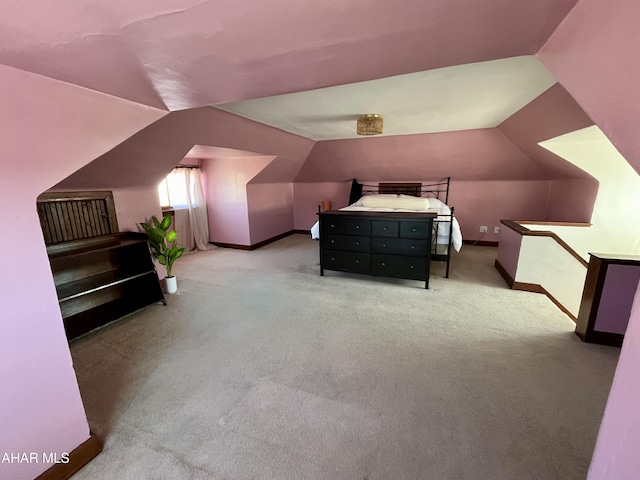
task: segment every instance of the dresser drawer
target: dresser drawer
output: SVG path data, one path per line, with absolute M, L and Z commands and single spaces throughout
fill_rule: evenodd
M 375 253 L 421 256 L 426 257 L 430 246 L 426 240 L 419 240 L 396 238 L 372 238 L 371 251 Z
M 323 268 L 330 270 L 347 271 L 357 273 L 370 273 L 370 254 L 366 253 L 326 250 L 328 251 L 323 252 L 322 264 Z
M 432 222 L 400 222 L 400 237 L 409 238 L 428 239 L 432 226 Z
M 323 248 L 334 250 L 345 250 L 361 252 L 368 252 L 370 249 L 370 245 L 371 241 L 369 237 L 348 236 L 326 235 L 321 237 L 321 240 Z
M 375 275 L 381 275 L 385 276 L 419 280 L 426 280 L 426 268 L 427 264 L 425 258 L 415 257 L 406 257 L 387 255 L 371 254 L 372 272 Z
M 394 221 L 372 221 L 372 230 L 373 236 L 384 237 L 398 237 L 399 231 L 399 226 L 398 222 Z
M 321 232 L 321 237 L 323 233 L 324 234 L 342 234 L 346 233 L 347 227 L 347 221 L 345 218 L 333 217 L 328 218 L 321 218 L 321 224 L 320 222 Z
M 347 225 L 346 230 L 347 234 L 356 235 L 369 235 L 371 231 L 371 221 L 367 220 L 353 219 L 347 219 Z

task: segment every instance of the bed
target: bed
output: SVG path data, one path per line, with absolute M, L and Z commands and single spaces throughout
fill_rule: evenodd
M 462 245 L 462 237 L 459 224 L 454 214 L 456 209 L 447 205 L 449 195 L 450 177 L 440 182 L 430 184 L 414 183 L 399 183 L 381 182 L 376 185 L 362 184 L 353 179 L 349 205 L 338 210 L 342 212 L 386 212 L 391 214 L 422 213 L 433 213 L 437 215 L 433 221 L 433 231 L 431 237 L 431 260 L 446 262 L 445 277 L 449 277 L 451 254 L 451 248 L 459 251 Z M 312 238 L 319 239 L 320 234 L 319 221 L 311 229 Z

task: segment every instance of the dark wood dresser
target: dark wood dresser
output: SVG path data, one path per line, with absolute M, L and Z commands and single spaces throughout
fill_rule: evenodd
M 330 270 L 424 281 L 426 290 L 429 284 L 432 227 L 436 213 L 402 213 L 368 212 L 326 211 L 319 213 L 320 237 L 320 274 L 324 276 L 324 270 Z
M 71 241 L 47 247 L 50 262 L 67 337 L 71 339 L 155 302 L 165 301 L 149 248 L 146 234 L 129 232 Z

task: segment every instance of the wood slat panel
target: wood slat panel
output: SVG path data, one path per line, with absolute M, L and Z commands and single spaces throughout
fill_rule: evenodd
M 378 186 L 378 193 L 383 194 L 402 194 L 420 197 L 421 193 L 422 183 L 397 183 L 381 182 Z
M 69 226 L 69 221 L 68 219 L 66 207 L 63 202 L 59 202 L 56 206 L 58 211 L 58 217 L 60 221 L 61 230 L 63 235 L 64 241 L 69 241 L 74 239 L 73 234 Z
M 101 226 L 101 222 L 97 211 L 96 202 L 97 201 L 93 200 L 91 201 L 90 202 L 90 212 L 94 227 L 97 236 L 102 234 Z
M 75 196 L 64 198 L 54 198 L 50 200 L 38 199 L 37 210 L 46 245 L 48 245 L 111 234 L 117 232 L 117 222 L 113 211 L 112 198 L 96 198 L 96 196 L 89 196 L 81 199 L 79 193 Z
M 76 225 L 76 228 L 78 232 L 78 238 L 87 238 L 87 231 L 86 226 L 82 218 L 82 213 L 81 206 L 79 201 L 74 201 L 70 203 L 72 203 L 73 207 L 73 220 Z
M 47 245 L 51 243 L 51 237 L 46 219 L 45 207 L 44 204 L 37 203 L 37 211 L 44 239 Z
M 73 235 L 73 239 L 77 239 L 81 238 L 80 233 L 78 230 L 78 227 L 75 221 L 74 214 L 73 206 L 73 202 L 63 202 L 66 204 L 68 215 L 69 224 Z
M 48 206 L 50 222 L 50 227 L 53 231 L 54 242 L 58 243 L 63 241 L 59 225 L 59 221 L 57 217 L 57 212 L 55 208 L 55 204 L 49 204 Z
M 97 202 L 98 212 L 99 215 L 102 234 L 109 234 L 109 222 L 108 215 L 106 211 L 106 206 L 105 202 L 101 201 Z
M 82 201 L 81 203 L 82 213 L 85 224 L 87 228 L 87 237 L 93 237 L 98 235 L 95 232 L 95 228 L 91 221 L 89 202 L 87 201 Z

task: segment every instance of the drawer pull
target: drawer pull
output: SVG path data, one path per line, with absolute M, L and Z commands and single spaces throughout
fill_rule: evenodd
M 331 243 L 334 244 L 335 242 L 335 240 L 331 240 Z
M 389 229 L 387 227 L 383 227 L 383 230 L 387 231 L 385 230 Z
M 411 248 L 413 251 L 415 248 L 415 246 L 412 245 Z
M 332 229 L 333 228 L 336 226 L 333 224 L 330 225 Z
M 359 240 L 357 243 L 356 241 L 356 246 L 359 246 L 360 244 Z
M 383 262 L 382 263 L 381 265 L 384 266 L 387 264 Z
M 412 228 L 412 231 L 415 232 L 416 232 L 416 228 Z
M 411 264 L 410 269 L 414 269 L 414 266 L 412 265 Z
M 332 259 L 330 260 L 335 261 L 335 258 L 333 257 L 330 258 Z
M 386 243 L 383 243 L 382 246 L 385 247 L 386 247 Z
M 356 260 L 355 263 L 358 264 L 360 263 L 359 260 Z
M 358 225 L 356 225 L 356 229 L 359 229 L 361 227 Z

